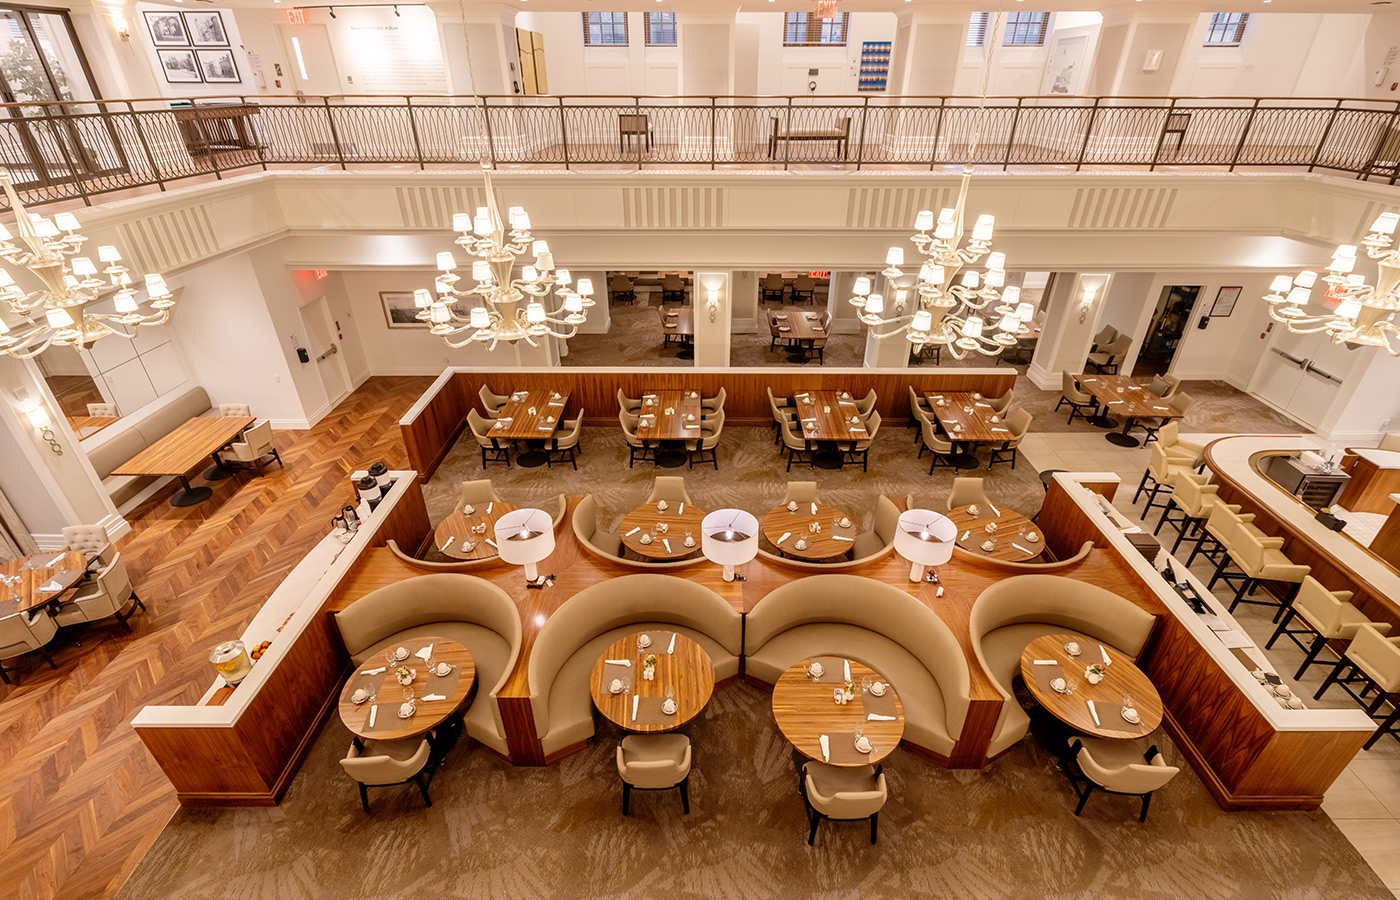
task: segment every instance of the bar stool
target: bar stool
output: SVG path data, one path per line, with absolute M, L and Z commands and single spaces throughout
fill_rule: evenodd
M 1186 441 L 1179 439 L 1179 423 L 1174 420 L 1158 428 L 1155 444 L 1160 444 L 1170 456 L 1186 460 L 1190 467 L 1194 469 L 1204 468 L 1204 445 Z
M 1194 534 L 1198 543 L 1203 537 L 1202 524 L 1217 500 L 1218 485 L 1207 484 L 1207 476 L 1188 471 L 1178 471 L 1173 475 L 1172 492 L 1154 534 L 1159 533 L 1163 525 L 1169 523 L 1180 531 L 1171 551 L 1173 556 L 1188 534 Z M 1180 512 L 1180 519 L 1172 519 L 1172 513 L 1174 509 Z
M 1400 706 L 1396 706 L 1395 693 L 1400 690 L 1400 648 L 1395 644 L 1400 638 L 1388 638 L 1369 624 L 1362 624 L 1343 654 L 1314 696 L 1318 700 L 1332 684 L 1338 684 L 1360 703 L 1372 718 L 1380 718 L 1380 708 L 1389 700 L 1393 705 L 1392 711 L 1384 717 L 1378 729 L 1362 747 L 1369 750 L 1383 734 L 1395 733 L 1397 723 L 1400 719 Z M 1368 702 L 1366 697 L 1372 689 L 1380 691 L 1376 697 Z M 1359 695 L 1353 686 L 1359 682 L 1364 686 Z
M 1187 561 L 1187 567 L 1193 565 L 1197 556 L 1204 553 L 1211 562 L 1218 562 L 1217 555 L 1226 551 L 1233 529 L 1242 524 L 1252 526 L 1254 514 L 1239 514 L 1240 506 L 1222 503 L 1217 500 L 1208 513 L 1204 531 Z
M 1147 516 L 1153 507 L 1166 508 L 1166 502 L 1157 502 L 1157 495 L 1164 489 L 1170 490 L 1173 478 L 1176 472 L 1189 472 L 1190 468 L 1171 458 L 1158 444 L 1154 443 L 1151 447 L 1151 454 L 1149 463 L 1133 499 L 1134 505 L 1145 490 L 1150 490 L 1150 494 L 1142 515 L 1142 521 L 1146 521 Z
M 1390 623 L 1372 622 L 1349 601 L 1353 594 L 1349 591 L 1329 591 L 1310 575 L 1304 578 L 1292 605 L 1265 646 L 1270 650 L 1279 637 L 1286 636 L 1307 653 L 1294 678 L 1300 680 L 1330 639 L 1352 640 L 1362 625 L 1368 625 L 1383 635 L 1389 634 Z M 1288 627 L 1296 620 L 1301 620 L 1302 628 L 1292 630 Z M 1312 635 L 1311 639 L 1306 645 L 1299 635 Z
M 1250 528 L 1237 528 L 1217 573 L 1231 562 L 1244 573 L 1244 577 L 1236 591 L 1235 597 L 1229 609 L 1232 613 L 1241 602 L 1278 607 L 1273 620 L 1278 621 L 1287 607 L 1291 606 L 1302 581 L 1310 572 L 1310 566 L 1292 563 L 1282 551 L 1284 538 L 1258 535 Z M 1265 600 L 1251 599 L 1263 581 L 1285 582 L 1294 585 L 1285 598 Z

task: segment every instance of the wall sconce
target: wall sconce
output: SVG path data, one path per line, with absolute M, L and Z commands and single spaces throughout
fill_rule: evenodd
M 22 388 L 16 391 L 17 405 L 17 410 L 27 416 L 32 427 L 39 431 L 42 437 L 49 445 L 52 451 L 59 456 L 63 455 L 63 449 L 52 430 L 52 421 L 47 410 L 38 399 L 30 397 Z
M 1087 319 L 1089 312 L 1096 297 L 1097 292 L 1097 288 L 1093 286 L 1085 286 L 1082 294 L 1079 311 L 1079 323 L 1084 323 Z
M 713 323 L 716 321 L 719 308 L 719 293 L 718 289 L 714 287 L 707 288 L 707 302 L 706 307 L 709 313 L 709 320 Z
M 122 40 L 127 41 L 130 39 L 130 31 L 128 21 L 124 15 L 118 14 L 112 14 L 112 24 Z

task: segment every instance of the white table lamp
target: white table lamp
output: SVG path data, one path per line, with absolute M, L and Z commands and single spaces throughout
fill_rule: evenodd
M 495 525 L 495 539 L 501 560 L 507 563 L 523 565 L 527 580 L 534 581 L 538 576 L 536 564 L 547 558 L 554 551 L 555 545 L 552 518 L 549 513 L 539 509 L 523 508 L 508 512 L 498 518 Z
M 745 511 L 736 509 L 720 509 L 707 514 L 702 521 L 702 551 L 705 558 L 723 567 L 723 580 L 731 583 L 735 578 L 735 567 L 752 561 L 757 554 L 759 523 L 755 516 Z
M 895 533 L 894 545 L 897 553 L 911 563 L 910 580 L 914 583 L 922 580 L 924 567 L 946 564 L 951 557 L 957 532 L 956 525 L 944 515 L 928 509 L 911 509 L 900 515 Z

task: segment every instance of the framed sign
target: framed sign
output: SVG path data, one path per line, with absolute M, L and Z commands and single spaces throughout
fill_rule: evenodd
M 1229 286 L 1220 288 L 1209 313 L 1210 317 L 1226 317 L 1230 316 L 1242 291 L 1242 286 Z
M 380 292 L 380 296 L 384 309 L 387 324 L 389 328 L 421 328 L 425 329 L 430 327 L 428 323 L 417 318 L 419 311 L 415 304 L 413 291 L 407 292 Z

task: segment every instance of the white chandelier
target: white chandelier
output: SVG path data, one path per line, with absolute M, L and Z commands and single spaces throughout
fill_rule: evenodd
M 98 269 L 89 257 L 77 256 L 87 238 L 78 233 L 79 223 L 71 213 L 59 213 L 51 219 L 27 212 L 15 191 L 8 171 L 0 169 L 0 184 L 16 216 L 14 227 L 23 246 L 14 243 L 10 230 L 0 225 L 0 257 L 11 264 L 29 269 L 45 286 L 33 291 L 21 290 L 8 270 L 0 269 L 0 352 L 22 360 L 32 358 L 51 346 L 88 347 L 109 334 L 131 339 L 139 326 L 164 324 L 176 302 L 160 274 L 147 274 L 144 283 L 152 311 L 142 314 L 128 270 L 120 264 L 121 257 L 115 246 L 99 246 L 98 255 L 106 281 L 97 277 Z M 86 308 L 113 287 L 114 314 L 95 314 Z M 6 311 L 20 319 L 18 326 L 5 321 Z M 127 326 L 129 331 L 115 329 L 111 322 Z
M 536 337 L 572 338 L 594 304 L 591 279 L 579 278 L 576 291 L 568 289 L 572 281 L 567 269 L 555 269 L 547 242 L 531 237 L 529 215 L 520 207 L 509 208 L 509 234 L 497 206 L 488 160 L 482 160 L 488 206 L 478 208 L 474 216 L 459 212 L 453 215 L 453 229 L 459 233 L 455 243 L 477 259 L 470 266 L 475 288 L 458 290 L 457 261 L 451 252 L 437 253 L 437 265 L 441 272 L 435 280 L 435 295 L 424 288 L 415 291 L 416 318 L 430 323 L 430 332 L 442 337 L 450 347 L 459 348 L 473 342 L 487 342 L 489 351 L 500 341 L 514 342 L 522 339 L 536 347 Z M 520 278 L 511 278 L 516 260 L 529 251 L 535 262 L 523 266 Z M 471 297 L 481 298 L 464 316 L 455 308 L 460 301 Z M 547 311 L 545 303 L 557 285 L 562 306 Z M 459 342 L 452 337 L 467 332 Z
M 1357 258 L 1357 245 L 1340 245 L 1321 280 L 1326 287 L 1326 295 L 1338 301 L 1332 313 L 1313 313 L 1304 309 L 1320 276 L 1315 271 L 1307 270 L 1292 278 L 1283 274 L 1276 277 L 1264 299 L 1268 302 L 1270 317 L 1286 325 L 1290 332 L 1305 334 L 1326 332 L 1334 343 L 1362 347 L 1379 347 L 1400 358 L 1400 323 L 1396 320 L 1400 305 L 1400 251 L 1392 248 L 1393 236 L 1400 222 L 1400 214 L 1384 213 L 1372 224 L 1370 233 L 1360 242 L 1369 257 L 1378 261 L 1379 272 L 1376 286 L 1366 285 L 1364 276 L 1353 273 Z

